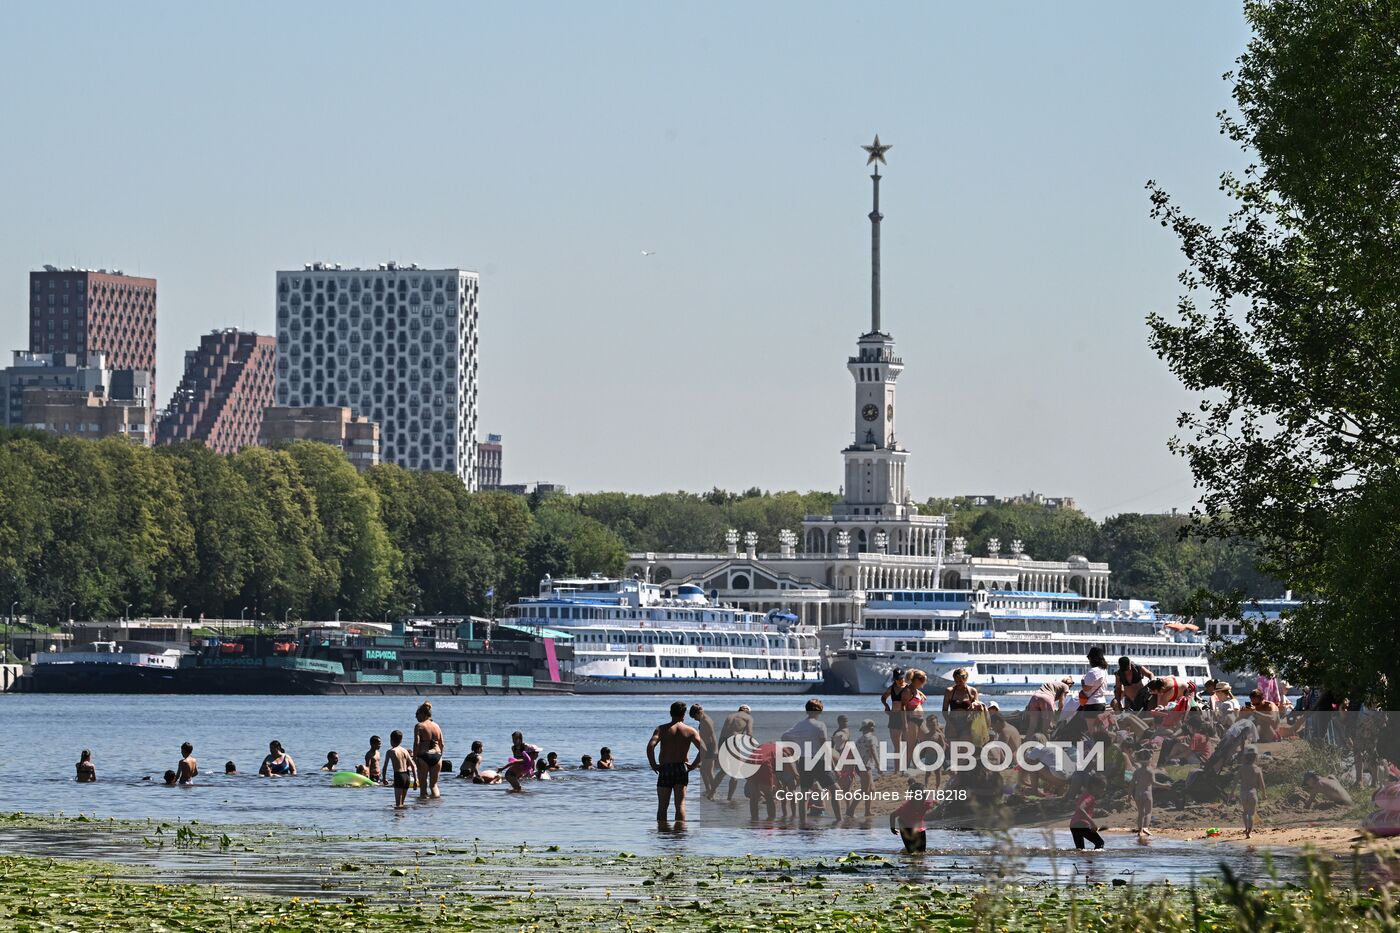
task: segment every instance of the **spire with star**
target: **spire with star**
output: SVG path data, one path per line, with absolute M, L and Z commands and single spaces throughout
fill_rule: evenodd
M 879 208 L 879 185 L 881 177 L 879 173 L 879 164 L 886 164 L 885 153 L 893 145 L 881 143 L 877 133 L 872 144 L 861 146 L 868 154 L 867 165 L 876 164 L 871 178 L 873 183 L 873 208 L 868 216 L 872 224 L 871 333 L 881 333 L 880 239 L 880 224 L 883 218 Z

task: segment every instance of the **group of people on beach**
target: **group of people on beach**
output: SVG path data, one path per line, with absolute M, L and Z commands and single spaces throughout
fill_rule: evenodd
M 1254 834 L 1257 814 L 1267 788 L 1261 748 L 1330 727 L 1301 713 L 1336 711 L 1348 706 L 1308 692 L 1298 710 L 1288 700 L 1289 688 L 1269 671 L 1258 677 L 1246 700 L 1237 699 L 1229 682 L 1211 679 L 1200 686 L 1184 677 L 1156 674 L 1145 665 L 1123 656 L 1111 667 L 1101 647 L 1089 650 L 1084 675 L 1048 681 L 1034 692 L 1021 713 L 1004 713 L 969 685 L 966 670 L 955 670 L 942 698 L 943 723 L 926 709 L 924 672 L 895 670 L 881 699 L 901 768 L 919 764 L 912 749 L 948 748 L 953 741 L 969 742 L 978 749 L 994 741 L 1017 759 L 1017 768 L 987 769 L 987 756 L 980 756 L 973 767 L 952 775 L 948 787 L 966 789 L 975 808 L 997 804 L 1012 807 L 1062 799 L 1075 847 L 1103 848 L 1096 810 L 1128 800 L 1135 812 L 1138 841 L 1148 841 L 1156 798 L 1161 795 L 1181 809 L 1192 803 L 1237 799 L 1246 840 Z M 968 811 L 968 800 L 955 798 L 942 801 L 912 799 L 891 816 L 891 827 L 902 832 L 911 851 L 920 846 L 923 817 L 937 805 L 950 815 Z M 1336 776 L 1305 772 L 1299 791 L 1308 806 L 1350 806 L 1351 798 Z M 1356 750 L 1357 784 L 1361 783 L 1363 753 Z M 942 782 L 940 770 L 924 774 L 924 781 Z M 1038 767 L 1018 767 L 1025 760 Z M 1048 812 L 1039 805 L 1031 813 Z

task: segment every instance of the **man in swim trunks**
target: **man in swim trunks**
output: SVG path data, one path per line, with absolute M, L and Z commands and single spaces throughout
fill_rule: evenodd
M 394 809 L 404 809 L 407 793 L 411 786 L 415 769 L 415 763 L 408 750 L 402 747 L 403 733 L 399 730 L 394 730 L 390 737 L 391 746 L 385 760 L 386 775 L 391 769 L 393 774 L 392 781 L 395 797 Z
M 432 719 L 432 705 L 430 701 L 424 701 L 416 711 L 417 724 L 414 730 L 414 740 L 413 757 L 418 770 L 419 796 L 423 798 L 440 796 L 438 780 L 441 769 L 442 756 L 445 749 L 443 731 Z
M 198 772 L 197 760 L 193 756 L 193 745 L 189 742 L 184 742 L 181 747 L 181 753 L 182 757 L 177 766 L 176 772 L 177 776 L 177 782 L 182 785 L 191 785 Z
M 670 800 L 675 800 L 675 822 L 685 822 L 685 796 L 689 772 L 699 765 L 707 749 L 698 731 L 684 723 L 687 707 L 684 701 L 676 701 L 670 705 L 670 721 L 656 727 L 646 747 L 647 758 L 652 770 L 657 772 L 658 822 L 664 824 Z M 694 762 L 687 762 L 688 751 L 693 746 L 698 751 Z
M 696 722 L 698 731 L 705 748 L 700 761 L 700 766 L 706 799 L 712 799 L 719 784 L 717 763 L 718 745 L 714 723 L 698 702 L 689 707 L 690 716 Z

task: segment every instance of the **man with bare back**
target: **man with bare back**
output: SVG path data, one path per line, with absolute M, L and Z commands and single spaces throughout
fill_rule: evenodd
M 181 745 L 181 757 L 176 770 L 177 782 L 181 785 L 190 785 L 198 774 L 198 768 L 197 761 L 193 755 L 193 743 L 186 742 Z
M 658 775 L 657 784 L 658 805 L 657 822 L 665 822 L 669 803 L 674 797 L 676 822 L 685 822 L 685 795 L 689 772 L 699 765 L 707 750 L 698 731 L 683 722 L 688 708 L 684 701 L 675 701 L 670 708 L 670 721 L 656 727 L 646 747 L 649 764 Z M 698 751 L 694 762 L 687 762 L 688 752 L 692 746 Z

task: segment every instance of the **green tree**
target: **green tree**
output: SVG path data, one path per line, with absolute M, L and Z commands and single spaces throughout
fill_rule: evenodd
M 183 576 L 173 583 L 172 599 L 188 607 L 192 616 L 204 615 L 210 618 L 237 617 L 241 605 L 235 605 L 254 570 L 253 550 L 250 538 L 258 523 L 258 509 L 246 480 L 234 469 L 230 458 L 217 454 L 200 444 L 191 442 L 157 449 L 156 455 L 170 463 L 180 490 L 180 501 L 193 535 L 193 559 L 185 563 Z
M 1374 0 L 1277 0 L 1244 7 L 1254 33 L 1233 77 L 1238 116 L 1223 117 L 1223 131 L 1253 159 L 1245 173 L 1222 180 L 1234 212 L 1218 229 L 1196 220 L 1153 184 L 1153 216 L 1178 237 L 1188 263 L 1176 318 L 1150 317 L 1151 344 L 1187 388 L 1201 395 L 1200 405 L 1179 419 L 1186 437 L 1176 440 L 1204 492 L 1196 529 L 1201 534 L 1257 541 L 1262 567 L 1318 601 L 1275 633 L 1252 628 L 1238 662 L 1277 665 L 1291 678 L 1400 701 L 1400 650 L 1390 632 L 1394 605 L 1387 572 L 1359 580 L 1350 564 L 1371 543 L 1350 537 L 1363 533 L 1388 540 L 1375 515 L 1391 516 L 1400 450 L 1400 250 L 1400 5 Z M 1357 654 L 1335 654 L 1339 645 L 1351 646 Z
M 474 535 L 484 542 L 493 558 L 488 588 L 495 588 L 495 600 L 498 605 L 511 600 L 522 593 L 532 595 L 537 591 L 537 580 L 531 584 L 526 578 L 526 550 L 534 521 L 524 497 L 497 491 L 475 493 L 469 498 L 466 508 Z M 523 581 L 526 588 L 520 590 Z
M 300 469 L 286 451 L 250 446 L 233 457 L 234 470 L 245 480 L 256 509 L 249 517 L 248 539 L 253 568 L 239 597 L 240 608 L 250 607 L 250 619 L 262 613 L 271 619 L 288 609 L 304 615 L 311 606 L 313 593 L 333 591 L 332 584 L 317 555 L 322 532 L 316 510 L 314 495 L 304 481 Z
M 621 573 L 626 560 L 627 551 L 621 537 L 592 517 L 581 514 L 567 502 L 548 503 L 535 513 L 535 521 L 540 529 L 566 544 L 569 552 L 569 564 L 575 572 L 583 574 L 597 573 L 607 576 L 615 576 Z
M 320 617 L 329 617 L 338 609 L 349 613 L 374 614 L 385 608 L 393 574 L 403 561 L 391 544 L 380 516 L 377 494 L 340 451 L 326 444 L 299 441 L 286 447 L 286 452 L 298 467 L 312 495 L 320 531 L 317 556 L 323 571 L 322 586 L 312 590 L 309 612 Z
M 517 581 L 517 591 L 523 593 L 533 593 L 537 591 L 539 583 L 546 574 L 556 578 L 570 576 L 575 573 L 571 551 L 567 542 L 556 533 L 544 525 L 533 524 L 525 551 L 521 580 Z
M 18 611 L 33 615 L 40 592 L 37 578 L 44 553 L 52 548 L 53 516 L 54 503 L 42 494 L 43 485 L 39 471 L 47 465 L 37 462 L 44 453 L 42 439 L 17 431 L 4 431 L 0 436 L 0 605 L 0 611 L 8 615 L 12 603 L 19 602 Z M 52 607 L 46 604 L 44 608 L 51 613 Z
M 185 511 L 185 503 L 171 461 L 119 437 L 109 437 L 92 446 L 91 453 L 105 465 L 104 474 L 111 480 L 107 492 L 113 504 L 112 523 L 105 530 L 115 553 L 109 553 L 110 568 L 118 577 L 117 603 L 89 606 L 89 612 L 117 614 L 130 604 L 134 611 L 170 613 L 177 608 L 172 593 L 178 580 L 186 579 L 193 565 L 194 533 Z

